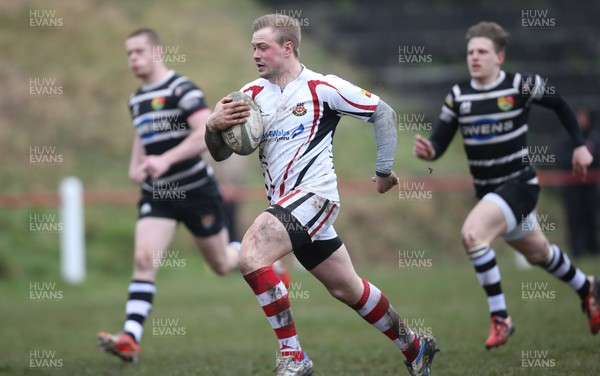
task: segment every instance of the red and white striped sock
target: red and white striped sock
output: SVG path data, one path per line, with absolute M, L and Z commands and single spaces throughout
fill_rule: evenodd
M 362 279 L 364 287 L 363 295 L 359 301 L 351 307 L 358 312 L 361 317 L 378 329 L 395 343 L 398 348 L 405 356 L 410 363 L 417 357 L 419 351 L 419 342 L 418 338 L 413 332 L 399 317 L 397 313 L 384 294 L 375 286 L 366 280 Z
M 284 284 L 279 277 L 273 270 L 271 266 L 267 266 L 256 270 L 243 277 L 253 290 L 279 341 L 280 351 L 282 356 L 286 356 L 293 355 L 297 361 L 302 360 L 304 356 L 297 336 L 290 305 L 288 292 Z

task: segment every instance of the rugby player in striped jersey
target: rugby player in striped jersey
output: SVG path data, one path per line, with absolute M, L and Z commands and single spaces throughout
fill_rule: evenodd
M 531 105 L 540 105 L 554 111 L 571 138 L 573 146 L 572 171 L 583 179 L 593 158 L 584 143 L 576 118 L 566 101 L 539 75 L 504 72 L 501 68 L 505 58 L 508 33 L 499 25 L 492 22 L 480 22 L 467 31 L 467 62 L 471 80 L 453 86 L 444 101 L 438 123 L 429 140 L 417 134 L 413 151 L 414 155 L 424 160 L 434 160 L 441 157 L 458 130 L 461 134 L 478 201 L 465 220 L 461 232 L 463 245 L 476 271 L 477 277 L 486 294 L 491 318 L 491 329 L 485 345 L 488 349 L 504 345 L 515 328 L 507 309 L 495 253 L 490 244 L 496 237 L 501 237 L 532 264 L 539 266 L 569 285 L 579 296 L 583 310 L 588 317 L 590 331 L 595 335 L 600 330 L 599 289 L 597 276 L 587 276 L 572 264 L 568 256 L 547 240 L 538 223 L 535 209 L 540 189 L 527 144 L 528 118 Z

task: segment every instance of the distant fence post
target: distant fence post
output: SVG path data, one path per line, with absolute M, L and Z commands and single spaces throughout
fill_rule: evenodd
M 61 181 L 59 189 L 60 193 L 61 208 L 60 213 L 63 226 L 60 238 L 61 256 L 61 273 L 63 278 L 67 283 L 74 284 L 81 284 L 85 279 L 86 270 L 85 261 L 84 227 L 83 208 L 83 186 L 81 181 L 75 177 L 67 177 Z

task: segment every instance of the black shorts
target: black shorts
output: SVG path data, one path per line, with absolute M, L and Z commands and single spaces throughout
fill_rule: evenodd
M 507 223 L 507 229 L 509 233 L 519 224 L 525 220 L 534 210 L 537 204 L 540 188 L 538 184 L 532 184 L 525 181 L 512 180 L 504 183 L 485 195 L 482 199 L 488 199 L 495 202 L 502 210 Z
M 151 193 L 143 192 L 138 205 L 139 213 L 138 219 L 148 217 L 152 217 L 172 219 L 183 223 L 195 237 L 208 237 L 216 234 L 222 230 L 225 226 L 226 217 L 224 212 L 223 203 L 221 196 L 212 194 L 207 196 L 193 195 L 191 194 L 181 200 L 171 199 L 156 199 Z
M 334 238 L 325 240 L 311 240 L 307 226 L 303 226 L 290 210 L 279 205 L 273 205 L 265 211 L 275 216 L 285 227 L 292 244 L 292 249 L 296 257 L 306 270 L 311 270 L 317 266 L 342 246 L 343 242 L 337 235 Z
M 518 223 L 519 223 L 531 213 L 536 207 L 539 195 L 540 189 L 539 185 L 535 184 L 527 184 L 526 182 L 516 181 L 510 181 L 498 187 L 494 192 L 504 199 L 511 209 Z

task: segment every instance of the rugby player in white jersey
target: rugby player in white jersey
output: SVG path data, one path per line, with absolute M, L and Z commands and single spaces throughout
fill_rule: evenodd
M 494 250 L 489 246 L 494 239 L 501 237 L 532 264 L 539 266 L 569 285 L 580 297 L 583 311 L 587 314 L 591 333 L 596 334 L 600 330 L 599 289 L 597 277 L 587 276 L 572 264 L 567 255 L 554 244 L 550 244 L 538 224 L 535 209 L 539 192 L 538 180 L 528 152 L 527 137 L 529 108 L 534 103 L 553 110 L 570 136 L 573 146 L 572 164 L 574 173 L 584 178 L 593 158 L 585 145 L 575 116 L 566 101 L 538 75 L 503 72 L 501 66 L 504 62 L 508 33 L 499 25 L 492 22 L 482 22 L 471 27 L 467 33 L 467 62 L 471 80 L 454 86 L 444 102 L 439 120 L 429 140 L 417 135 L 413 152 L 419 159 L 435 160 L 443 154 L 458 129 L 461 133 L 477 196 L 480 200 L 468 214 L 461 231 L 463 245 L 475 269 L 479 282 L 486 292 L 491 319 L 490 333 L 485 343 L 487 349 L 504 345 L 515 329 L 507 310 Z
M 258 149 L 270 207 L 257 217 L 243 238 L 240 259 L 240 270 L 255 294 L 279 341 L 279 352 L 276 362 L 276 375 L 310 375 L 313 371 L 313 363 L 300 345 L 293 319 L 287 290 L 270 265 L 292 251 L 307 270 L 323 283 L 333 296 L 357 311 L 359 315 L 391 339 L 406 358 L 405 362 L 411 375 L 428 375 L 437 344 L 433 336 L 416 334 L 403 322 L 382 292 L 375 286 L 356 274 L 347 250 L 333 226 L 340 204 L 337 188 L 337 178 L 333 167 L 332 140 L 335 128 L 343 114 L 374 124 L 377 148 L 376 175 L 373 179 L 377 192 L 386 193 L 399 182 L 392 170 L 396 144 L 396 113 L 377 96 L 335 76 L 325 76 L 310 70 L 299 62 L 299 49 L 301 34 L 299 21 L 285 15 L 271 14 L 254 20 L 252 37 L 253 57 L 260 78 L 244 86 L 241 91 L 249 94 L 261 109 L 265 126 L 263 139 Z M 217 105 L 207 123 L 206 144 L 216 161 L 227 159 L 233 151 L 222 142 L 219 132 L 236 124 L 245 123 L 249 108 L 244 102 L 234 102 L 226 96 Z

